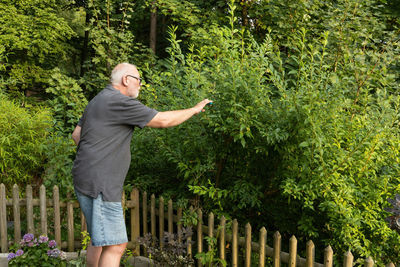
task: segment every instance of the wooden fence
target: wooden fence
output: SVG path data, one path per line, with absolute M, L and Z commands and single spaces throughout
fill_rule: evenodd
M 0 184 L 0 228 L 1 252 L 8 252 L 9 245 L 19 242 L 21 238 L 21 206 L 26 208 L 26 232 L 39 234 L 54 235 L 57 244 L 61 244 L 61 248 L 72 252 L 81 246 L 79 238 L 75 240 L 74 217 L 74 212 L 80 214 L 80 231 L 86 230 L 85 218 L 79 208 L 79 204 L 73 196 L 66 201 L 59 201 L 59 187 L 54 186 L 52 199 L 46 199 L 46 188 L 42 185 L 40 189 L 39 199 L 33 199 L 31 185 L 26 186 L 25 199 L 19 199 L 19 189 L 15 184 L 12 190 L 12 198 L 7 200 L 5 186 Z M 273 236 L 272 247 L 267 245 L 267 230 L 263 227 L 259 232 L 259 242 L 253 242 L 251 225 L 247 223 L 244 228 L 245 232 L 244 238 L 239 236 L 239 226 L 237 220 L 233 220 L 231 228 L 227 232 L 225 217 L 221 218 L 215 230 L 215 219 L 212 213 L 208 214 L 208 224 L 204 226 L 202 210 L 197 210 L 198 222 L 195 228 L 194 243 L 188 245 L 188 253 L 192 255 L 196 252 L 204 252 L 204 235 L 211 237 L 218 237 L 218 248 L 219 258 L 227 260 L 227 242 L 230 247 L 230 266 L 251 266 L 252 252 L 255 252 L 258 257 L 257 263 L 252 265 L 265 266 L 266 258 L 272 259 L 273 266 L 277 267 L 284 263 L 291 267 L 312 267 L 333 266 L 333 250 L 329 245 L 324 251 L 324 263 L 315 262 L 315 248 L 312 240 L 306 243 L 306 258 L 301 258 L 297 252 L 297 240 L 293 235 L 289 241 L 289 253 L 281 251 L 281 237 L 278 231 Z M 148 232 L 162 240 L 165 231 L 172 233 L 177 232 L 181 229 L 182 209 L 173 210 L 173 201 L 169 199 L 166 209 L 163 197 L 158 198 L 158 210 L 156 206 L 156 197 L 151 194 L 149 207 L 147 193 L 143 191 L 140 202 L 139 190 L 133 189 L 128 200 L 123 194 L 122 202 L 125 212 L 130 212 L 130 240 L 127 246 L 132 249 L 136 255 L 140 255 L 140 248 L 136 238 Z M 12 208 L 13 212 L 14 240 L 7 240 L 7 207 Z M 354 257 L 349 250 L 343 256 L 343 266 L 348 267 L 353 266 Z M 374 260 L 369 257 L 363 261 L 366 267 L 374 267 Z M 48 221 L 50 217 L 54 225 L 49 232 Z M 62 230 L 67 232 L 67 240 L 62 240 Z M 35 229 L 35 213 L 37 218 L 36 225 L 40 224 L 40 230 Z M 39 216 L 33 210 L 39 206 Z M 386 267 L 394 267 L 394 263 L 388 263 Z M 148 224 L 150 220 L 150 231 L 148 231 Z M 49 215 L 48 210 L 53 210 Z M 200 261 L 196 265 L 201 266 Z

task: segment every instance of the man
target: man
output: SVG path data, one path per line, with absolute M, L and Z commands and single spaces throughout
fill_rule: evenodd
M 134 127 L 166 128 L 178 125 L 204 110 L 204 106 L 212 101 L 205 99 L 190 109 L 160 112 L 147 107 L 137 100 L 141 86 L 140 74 L 135 66 L 127 63 L 120 63 L 113 69 L 111 76 L 111 83 L 90 101 L 72 135 L 73 140 L 78 147 L 73 169 L 74 185 L 78 201 L 87 221 L 88 230 L 91 237 L 91 245 L 87 250 L 87 266 L 93 266 L 108 267 L 119 266 L 121 257 L 128 241 L 121 203 L 123 185 L 130 163 L 130 144 Z

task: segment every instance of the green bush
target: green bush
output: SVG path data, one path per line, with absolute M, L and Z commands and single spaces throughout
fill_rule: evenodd
M 51 116 L 49 110 L 43 108 L 23 107 L 16 102 L 8 99 L 0 93 L 0 174 L 1 180 L 9 189 L 15 183 L 21 186 L 38 183 L 41 178 L 41 174 L 43 170 L 43 165 L 46 159 L 45 151 L 46 147 L 46 142 L 51 126 Z
M 268 34 L 262 43 L 258 43 L 245 31 L 235 29 L 235 18 L 231 11 L 230 28 L 214 26 L 195 34 L 192 40 L 195 45 L 190 46 L 188 53 L 183 53 L 174 28 L 170 30 L 171 46 L 168 50 L 170 57 L 156 66 L 146 69 L 145 76 L 149 83 L 140 96 L 145 103 L 159 110 L 188 108 L 206 96 L 215 102 L 206 112 L 175 128 L 147 132 L 135 136 L 131 172 L 137 184 L 145 183 L 147 177 L 142 175 L 148 171 L 162 177 L 164 189 L 172 191 L 177 195 L 191 195 L 180 190 L 188 185 L 205 208 L 216 212 L 234 214 L 239 220 L 251 221 L 253 227 L 264 225 L 278 229 L 283 235 L 294 234 L 302 241 L 312 239 L 320 249 L 330 244 L 338 256 L 350 249 L 357 258 L 372 256 L 380 265 L 385 260 L 400 261 L 400 236 L 389 228 L 384 220 L 387 214 L 383 209 L 388 204 L 386 199 L 399 190 L 400 172 L 398 155 L 400 147 L 398 81 L 399 69 L 395 66 L 400 58 L 398 42 L 389 34 L 383 42 L 363 47 L 364 39 L 354 40 L 355 34 L 343 39 L 343 47 L 350 39 L 352 44 L 344 49 L 337 43 L 336 34 L 324 33 L 317 37 L 303 29 L 286 38 L 290 53 L 283 53 L 273 34 Z

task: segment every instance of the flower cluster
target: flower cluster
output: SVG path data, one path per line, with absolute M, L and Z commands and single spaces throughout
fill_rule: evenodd
M 58 249 L 57 245 L 55 240 L 49 240 L 48 236 L 42 235 L 37 238 L 31 233 L 26 233 L 23 237 L 19 244 L 18 250 L 14 254 L 13 252 L 9 253 L 8 258 L 9 266 L 19 266 L 29 262 L 30 266 L 37 266 L 34 264 L 38 263 L 40 267 L 40 262 L 46 262 L 54 264 L 58 263 L 66 259 L 66 253 Z

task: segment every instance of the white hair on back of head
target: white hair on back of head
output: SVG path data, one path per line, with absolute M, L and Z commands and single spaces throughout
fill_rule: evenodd
M 132 64 L 124 62 L 117 65 L 112 71 L 110 80 L 111 82 L 111 84 L 121 84 L 122 82 L 122 77 L 128 73 L 129 73 L 132 67 L 136 68 L 136 66 Z

